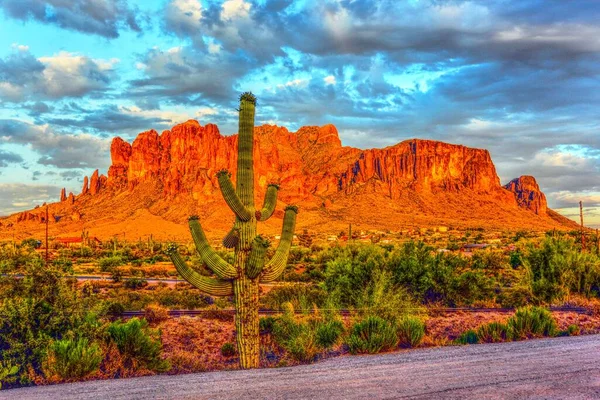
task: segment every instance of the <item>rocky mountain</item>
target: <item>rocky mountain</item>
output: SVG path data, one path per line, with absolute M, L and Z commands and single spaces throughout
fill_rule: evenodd
M 337 130 L 333 125 L 301 127 L 297 132 L 290 132 L 284 127 L 265 125 L 255 128 L 255 171 L 257 203 L 261 202 L 268 183 L 276 182 L 281 185 L 279 210 L 286 203 L 298 204 L 302 211 L 298 219 L 299 226 L 334 234 L 351 223 L 359 229 L 386 229 L 394 231 L 430 226 L 485 227 L 500 229 L 524 228 L 543 229 L 568 226 L 572 223 L 546 207 L 546 199 L 533 177 L 523 176 L 502 186 L 488 151 L 428 140 L 411 139 L 386 148 L 365 150 L 342 146 Z M 189 214 L 200 214 L 209 235 L 221 236 L 233 217 L 222 200 L 215 174 L 223 167 L 234 172 L 237 160 L 237 135 L 223 136 L 215 124 L 201 125 L 196 121 L 190 120 L 160 134 L 154 130 L 143 132 L 130 144 L 118 137 L 113 139 L 111 147 L 111 164 L 106 177 L 95 170 L 90 178 L 85 177 L 81 193 L 77 196 L 61 191 L 60 202 L 50 205 L 52 229 L 59 233 L 79 232 L 83 229 L 94 230 L 94 236 L 104 237 L 122 233 L 124 237 L 137 238 L 152 234 L 156 237 L 187 238 L 184 221 Z M 46 215 L 42 209 L 20 213 L 5 220 L 5 232 L 12 230 L 22 231 L 21 224 L 33 232 Z M 275 221 L 265 227 L 268 233 L 275 233 L 281 221 Z

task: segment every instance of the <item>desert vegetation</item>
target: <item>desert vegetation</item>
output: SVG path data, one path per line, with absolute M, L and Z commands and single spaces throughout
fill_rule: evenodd
M 501 342 L 547 336 L 587 334 L 599 331 L 600 260 L 594 247 L 582 253 L 576 237 L 551 233 L 541 236 L 509 234 L 498 247 L 479 250 L 467 255 L 459 251 L 438 251 L 449 243 L 411 240 L 395 243 L 311 244 L 310 248 L 294 244 L 282 280 L 261 288 L 260 308 L 277 312 L 259 319 L 260 366 L 292 365 L 348 353 L 362 354 L 426 346 Z M 176 269 L 165 261 L 150 262 L 151 257 L 162 258 L 160 242 L 153 256 L 146 246 L 138 251 L 136 244 L 123 242 L 109 248 L 63 250 L 46 265 L 33 240 L 1 246 L 0 311 L 0 380 L 4 389 L 15 386 L 165 373 L 175 373 L 236 368 L 239 360 L 233 318 L 234 300 L 230 297 L 213 297 L 184 282 L 157 282 L 140 271 L 159 266 L 167 271 L 159 276 L 165 280 L 174 277 Z M 443 313 L 439 307 L 465 307 L 516 308 L 510 313 Z M 181 257 L 203 276 L 211 274 L 186 243 L 179 246 Z M 589 315 L 547 311 L 549 305 L 581 305 L 589 308 Z M 200 318 L 169 318 L 168 309 L 202 309 Z M 122 258 L 105 272 L 100 260 L 116 256 Z M 102 281 L 76 280 L 73 275 L 105 275 Z M 142 309 L 140 318 L 120 318 L 122 312 Z M 232 260 L 229 251 L 219 250 L 223 259 Z M 123 271 L 118 278 L 114 270 Z

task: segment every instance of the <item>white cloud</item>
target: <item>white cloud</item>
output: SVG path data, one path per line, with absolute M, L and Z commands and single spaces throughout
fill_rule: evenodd
M 111 72 L 115 64 L 120 61 L 117 59 L 106 60 L 98 59 L 91 59 L 85 56 L 67 52 L 61 52 L 53 56 L 47 57 L 40 57 L 39 61 L 43 63 L 46 67 L 42 72 L 45 83 L 45 92 L 51 97 L 74 96 L 80 96 L 90 91 L 103 88 L 109 83 L 107 74 Z
M 189 32 L 190 33 L 200 28 L 200 20 L 202 16 L 202 4 L 197 0 L 172 0 L 166 7 L 166 18 L 169 23 L 171 28 L 185 32 Z
M 543 151 L 536 154 L 533 161 L 547 167 L 558 167 L 575 170 L 584 170 L 593 167 L 591 160 L 584 156 L 575 154 L 568 151 L 552 150 L 548 151 Z
M 309 81 L 308 79 L 293 79 L 295 80 L 287 81 L 285 84 L 281 84 L 277 85 L 277 89 L 282 89 L 286 87 L 299 87 L 307 85 Z
M 331 75 L 329 75 L 323 79 L 326 85 L 332 85 L 336 84 L 336 80 L 335 76 Z
M 20 51 L 24 52 L 29 50 L 29 46 L 25 45 L 22 45 L 17 43 L 14 43 L 10 46 L 14 49 L 16 49 Z
M 228 0 L 223 3 L 221 17 L 226 20 L 238 19 L 247 18 L 250 10 L 251 4 L 246 2 L 243 0 Z

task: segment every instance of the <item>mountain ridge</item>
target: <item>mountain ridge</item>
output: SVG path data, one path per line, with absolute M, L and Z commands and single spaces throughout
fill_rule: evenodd
M 255 128 L 255 170 L 256 200 L 261 199 L 268 184 L 274 182 L 281 184 L 279 211 L 286 202 L 300 205 L 299 227 L 332 233 L 352 223 L 359 228 L 396 231 L 427 226 L 486 227 L 496 229 L 532 229 L 573 228 L 575 223 L 548 209 L 545 196 L 532 176 L 521 176 L 502 186 L 488 150 L 424 139 L 409 139 L 387 147 L 362 150 L 342 145 L 335 125 L 305 126 L 292 133 L 285 127 L 263 125 Z M 106 177 L 95 170 L 89 179 L 85 177 L 81 193 L 75 196 L 61 190 L 61 202 L 50 204 L 52 232 L 74 233 L 83 229 L 96 229 L 95 237 L 115 236 L 122 229 L 123 236 L 136 238 L 152 234 L 156 237 L 187 238 L 184 221 L 191 214 L 202 215 L 209 236 L 218 236 L 234 219 L 221 198 L 215 175 L 222 168 L 234 172 L 237 159 L 237 135 L 223 136 L 215 124 L 201 125 L 198 121 L 189 120 L 161 133 L 151 130 L 140 133 L 131 144 L 116 136 L 111 143 L 111 164 Z M 46 213 L 31 209 L 5 219 L 2 231 L 36 231 L 35 224 L 44 221 Z M 267 223 L 266 233 L 278 233 Z

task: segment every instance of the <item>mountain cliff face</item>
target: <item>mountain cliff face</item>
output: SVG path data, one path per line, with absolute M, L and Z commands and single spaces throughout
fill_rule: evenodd
M 545 195 L 541 191 L 534 177 L 530 176 L 523 176 L 514 179 L 504 186 L 508 190 L 513 192 L 518 205 L 539 215 L 545 215 L 548 209 Z
M 387 197 L 397 200 L 404 189 L 434 193 L 441 191 L 458 192 L 466 188 L 483 193 L 503 192 L 488 151 L 433 141 L 412 139 L 384 149 L 361 150 L 342 146 L 336 129 L 332 124 L 321 127 L 304 127 L 292 134 L 285 128 L 265 125 L 257 128 L 257 145 L 255 149 L 256 174 L 259 188 L 265 188 L 268 182 L 280 181 L 285 190 L 283 194 L 286 201 L 298 201 L 315 196 L 331 196 L 340 192 L 351 193 L 356 187 L 376 179 L 387 187 Z M 196 199 L 216 194 L 218 186 L 214 173 L 223 168 L 234 170 L 237 160 L 237 136 L 222 137 L 215 125 L 200 126 L 197 121 L 189 121 L 159 135 L 155 130 L 140 133 L 131 146 L 118 137 L 113 140 L 111 148 L 112 165 L 109 169 L 108 186 L 127 186 L 130 190 L 142 182 L 159 180 L 162 184 L 166 195 L 173 196 L 191 191 Z M 98 181 L 97 171 L 90 182 Z M 513 202 L 510 196 L 506 196 L 507 202 Z
M 255 128 L 255 173 L 256 195 L 259 200 L 270 182 L 281 184 L 280 202 L 299 204 L 304 213 L 299 218 L 299 225 L 331 232 L 350 223 L 369 229 L 397 229 L 431 225 L 513 227 L 552 227 L 566 223 L 547 208 L 545 197 L 533 177 L 523 176 L 502 187 L 488 151 L 428 140 L 411 139 L 386 148 L 363 150 L 342 146 L 337 130 L 333 125 L 301 127 L 297 132 L 290 132 L 284 127 L 265 125 Z M 82 192 L 76 196 L 61 193 L 61 202 L 52 206 L 53 220 L 76 222 L 83 225 L 113 217 L 114 231 L 126 227 L 142 235 L 166 229 L 154 226 L 131 225 L 131 220 L 167 221 L 172 231 L 191 214 L 200 214 L 213 221 L 215 226 L 228 225 L 232 217 L 223 203 L 216 178 L 216 172 L 224 168 L 234 172 L 237 161 L 237 135 L 222 136 L 217 126 L 212 124 L 202 126 L 196 121 L 190 120 L 160 134 L 154 130 L 140 133 L 131 144 L 118 137 L 113 139 L 111 147 L 111 164 L 106 177 L 96 170 L 89 179 L 85 176 Z M 14 221 L 40 221 L 41 212 L 25 212 Z

